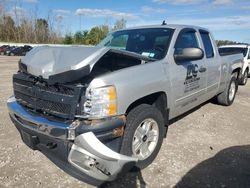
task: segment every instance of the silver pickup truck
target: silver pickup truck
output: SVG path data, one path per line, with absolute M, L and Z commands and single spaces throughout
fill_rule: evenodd
M 163 140 L 166 135 L 170 120 L 182 114 L 214 97 L 218 98 L 218 103 L 228 106 L 233 103 L 237 90 L 242 68 L 243 54 L 237 54 L 221 57 L 211 34 L 207 29 L 193 26 L 171 25 L 158 25 L 154 26 L 140 27 L 117 31 L 107 36 L 97 47 L 39 47 L 34 49 L 19 61 L 19 71 L 13 77 L 14 96 L 10 97 L 7 102 L 11 119 L 20 133 L 23 141 L 31 148 L 40 151 L 66 172 L 79 179 L 93 185 L 100 185 L 104 182 L 114 180 L 118 176 L 134 167 L 144 168 L 151 164 L 159 152 Z

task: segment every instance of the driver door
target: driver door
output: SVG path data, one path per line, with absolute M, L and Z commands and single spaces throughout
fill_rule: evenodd
M 206 71 L 206 64 L 204 58 L 199 60 L 195 60 L 189 61 L 191 60 L 176 61 L 174 57 L 174 63 L 172 63 L 170 70 L 172 80 L 172 88 L 175 108 L 173 116 L 177 116 L 193 108 L 204 101 L 205 97 L 206 89 L 206 80 L 207 76 Z M 199 41 L 199 36 L 197 31 L 193 29 L 183 29 L 179 34 L 176 41 L 174 52 L 173 56 L 179 53 L 182 49 L 187 48 L 201 48 Z

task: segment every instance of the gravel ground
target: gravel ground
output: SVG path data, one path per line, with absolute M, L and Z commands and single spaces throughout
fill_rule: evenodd
M 140 172 L 128 173 L 114 182 L 106 185 L 103 187 L 167 187 L 250 187 L 250 81 L 247 85 L 239 88 L 239 92 L 233 105 L 229 107 L 220 106 L 210 102 L 201 106 L 197 109 L 176 121 L 172 123 L 169 129 L 167 138 L 164 142 L 157 158 L 149 167 Z M 31 150 L 22 143 L 19 133 L 11 122 L 9 118 L 6 106 L 6 100 L 12 93 L 12 87 L 11 78 L 12 74 L 16 72 L 18 57 L 2 57 L 0 59 L 0 170 L 0 187 L 72 187 L 77 188 L 92 187 L 71 177 L 58 168 L 44 156 L 39 152 Z

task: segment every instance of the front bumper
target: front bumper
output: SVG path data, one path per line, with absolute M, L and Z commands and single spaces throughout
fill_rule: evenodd
M 19 131 L 25 144 L 35 150 L 39 150 L 58 166 L 71 175 L 87 183 L 98 186 L 107 181 L 112 181 L 120 174 L 127 171 L 135 165 L 138 159 L 122 155 L 110 149 L 104 141 L 100 141 L 112 131 L 115 127 L 124 126 L 119 119 L 113 119 L 105 122 L 89 125 L 79 124 L 79 122 L 66 122 L 52 121 L 41 116 L 36 115 L 17 103 L 14 97 L 11 97 L 7 103 L 11 119 Z M 108 129 L 103 127 L 101 124 L 108 124 L 109 121 Z M 109 139 L 111 143 L 116 139 Z

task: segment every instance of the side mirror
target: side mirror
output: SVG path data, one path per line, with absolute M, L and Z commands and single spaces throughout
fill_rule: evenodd
M 204 57 L 204 53 L 202 49 L 198 48 L 185 48 L 181 49 L 176 49 L 175 52 L 174 57 L 175 61 L 190 61 L 199 60 L 203 58 Z

